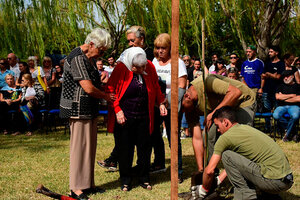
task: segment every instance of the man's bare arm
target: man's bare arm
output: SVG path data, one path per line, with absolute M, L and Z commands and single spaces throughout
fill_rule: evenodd
M 198 168 L 198 171 L 203 171 L 203 160 L 204 150 L 203 139 L 201 129 L 199 124 L 193 127 L 193 136 L 192 140 L 194 152 Z
M 203 182 L 202 184 L 204 188 L 209 190 L 212 184 L 214 177 L 214 171 L 221 159 L 221 156 L 216 154 L 213 154 L 208 165 L 205 169 L 203 175 Z M 223 180 L 224 180 L 226 176 L 225 176 Z M 223 175 L 224 177 L 224 174 Z
M 292 97 L 286 100 L 285 102 L 293 103 L 297 103 L 300 102 L 300 95 L 294 97 Z
M 296 94 L 283 94 L 280 92 L 278 93 L 276 93 L 275 96 L 277 100 L 279 100 L 286 101 L 286 100 L 291 98 L 296 97 Z

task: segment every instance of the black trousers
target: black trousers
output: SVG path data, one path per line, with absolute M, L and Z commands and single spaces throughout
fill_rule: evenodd
M 170 148 L 171 146 L 171 136 L 170 138 L 171 130 L 171 111 L 172 110 L 168 109 L 168 115 L 166 116 L 160 116 L 160 112 L 158 108 L 155 108 L 154 125 L 154 130 L 152 134 L 151 135 L 151 144 L 154 150 L 154 154 L 155 156 L 154 161 L 154 165 L 164 167 L 165 165 L 165 154 L 164 143 L 161 132 L 160 127 L 163 121 L 165 122 L 167 134 L 169 145 Z M 183 172 L 182 165 L 182 150 L 180 136 L 181 121 L 182 117 L 182 112 L 179 112 L 178 115 L 178 173 L 180 176 Z
M 132 164 L 134 153 L 134 147 L 137 146 L 137 157 L 139 161 L 139 169 L 137 173 L 140 183 L 150 182 L 149 174 L 150 162 L 150 154 L 151 148 L 149 128 L 149 118 L 145 119 L 127 119 L 124 125 L 120 125 L 115 121 L 115 130 L 114 130 L 116 146 L 118 147 L 118 153 L 119 171 L 122 184 L 130 185 L 132 180 L 131 173 Z

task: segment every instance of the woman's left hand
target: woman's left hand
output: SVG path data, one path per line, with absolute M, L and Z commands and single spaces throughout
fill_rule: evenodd
M 120 125 L 124 125 L 126 120 L 126 118 L 123 111 L 122 110 L 117 113 L 116 114 L 117 121 Z
M 160 104 L 159 108 L 160 110 L 160 115 L 162 116 L 166 116 L 168 111 L 167 110 L 164 104 Z

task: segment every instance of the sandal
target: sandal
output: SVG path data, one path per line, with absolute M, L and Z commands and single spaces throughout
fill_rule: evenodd
M 152 185 L 151 187 L 150 183 L 146 183 L 148 182 L 145 183 L 141 183 L 140 186 L 145 189 L 148 190 L 152 190 Z
M 126 192 L 131 190 L 131 186 L 129 185 L 125 185 L 125 184 L 121 186 L 121 190 Z
M 79 195 L 78 195 L 71 190 L 71 194 L 70 197 L 77 200 L 90 200 L 88 196 L 84 193 L 82 193 Z

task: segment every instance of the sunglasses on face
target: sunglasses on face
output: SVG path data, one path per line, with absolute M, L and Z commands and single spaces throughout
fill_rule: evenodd
M 135 42 L 135 39 L 131 39 L 127 40 L 129 44 L 130 41 L 131 42 Z
M 237 59 L 237 57 L 233 56 L 234 57 L 230 57 L 230 59 Z

